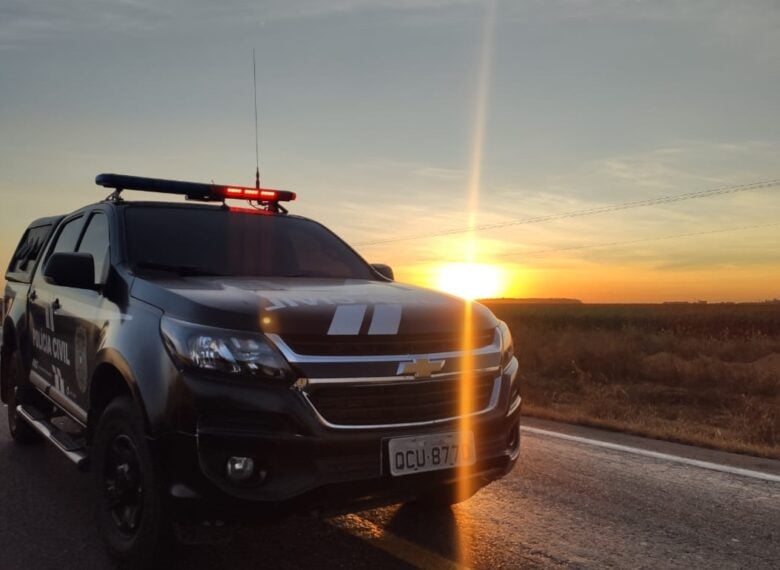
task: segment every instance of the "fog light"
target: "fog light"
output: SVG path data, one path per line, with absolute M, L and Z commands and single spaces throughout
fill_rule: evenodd
M 232 480 L 238 482 L 244 482 L 250 479 L 254 472 L 255 467 L 253 459 L 248 457 L 241 457 L 233 456 L 228 459 L 226 468 L 227 476 Z

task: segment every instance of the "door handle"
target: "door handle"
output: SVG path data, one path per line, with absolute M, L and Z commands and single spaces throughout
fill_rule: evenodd
M 59 299 L 55 299 L 52 304 L 52 310 L 55 311 L 55 312 L 60 310 L 61 309 L 61 305 Z
M 28 298 L 30 301 L 34 301 L 38 298 L 37 293 L 35 290 L 32 290 L 29 294 Z

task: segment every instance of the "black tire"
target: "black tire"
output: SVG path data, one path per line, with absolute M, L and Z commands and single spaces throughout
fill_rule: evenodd
M 19 404 L 24 403 L 28 397 L 32 395 L 33 388 L 26 377 L 21 357 L 18 351 L 14 351 L 11 355 L 8 369 L 10 382 L 8 387 L 7 412 L 9 432 L 13 440 L 17 443 L 27 445 L 38 443 L 44 440 L 42 436 L 18 414 L 16 409 Z
M 164 507 L 158 472 L 147 442 L 141 413 L 130 397 L 119 397 L 109 403 L 100 417 L 93 440 L 92 457 L 92 467 L 97 488 L 97 523 L 109 553 L 121 568 L 159 568 L 171 545 L 172 535 Z

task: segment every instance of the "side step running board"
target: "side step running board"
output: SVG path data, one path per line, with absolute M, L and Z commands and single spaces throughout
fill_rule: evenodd
M 35 410 L 19 405 L 16 412 L 28 423 L 45 438 L 49 441 L 81 470 L 86 470 L 88 466 L 88 459 L 83 446 L 68 434 L 60 430 L 49 422 L 47 418 L 41 417 L 39 413 Z

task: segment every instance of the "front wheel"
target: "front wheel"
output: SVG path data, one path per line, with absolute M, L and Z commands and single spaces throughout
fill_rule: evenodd
M 10 355 L 9 372 L 10 384 L 8 388 L 7 411 L 9 433 L 15 442 L 26 445 L 40 442 L 44 438 L 17 413 L 17 406 L 24 402 L 24 396 L 29 394 L 33 389 L 25 375 L 21 356 L 17 350 Z
M 165 515 L 157 471 L 145 435 L 141 413 L 130 397 L 120 397 L 111 402 L 100 417 L 94 437 L 92 463 L 97 489 L 97 521 L 110 555 L 124 568 L 147 568 L 159 566 L 160 559 L 170 545 L 167 519 Z

